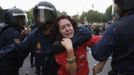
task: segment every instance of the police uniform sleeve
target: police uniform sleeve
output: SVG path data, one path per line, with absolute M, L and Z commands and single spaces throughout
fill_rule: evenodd
M 30 35 L 28 35 L 20 44 L 16 46 L 16 50 L 18 55 L 16 56 L 19 56 L 23 58 L 27 58 L 26 57 L 32 49 L 33 47 L 33 43 L 35 39 Z
M 28 36 L 19 44 L 14 43 L 3 47 L 1 48 L 0 49 L 0 56 L 1 58 L 6 57 L 10 57 L 8 58 L 13 57 L 19 57 L 23 59 L 27 58 L 26 57 L 29 53 L 31 49 L 29 48 L 32 48 L 32 38 Z
M 9 45 L 8 45 L 4 47 L 3 46 L 0 50 L 0 59 L 1 59 L 16 48 L 14 47 L 15 45 L 16 44 L 11 44 Z
M 78 28 L 76 31 L 76 33 L 75 33 L 73 38 L 72 39 L 73 47 L 76 48 L 80 45 L 87 41 L 90 37 L 91 38 L 92 35 L 91 30 L 90 30 L 87 28 L 83 26 L 79 27 Z M 53 51 L 51 51 L 55 54 L 57 54 L 64 51 L 65 49 L 60 42 L 60 40 L 57 40 L 53 46 Z
M 85 42 L 92 37 L 92 34 L 91 29 L 88 28 L 84 26 L 78 27 L 78 30 L 76 32 L 76 33 L 72 39 L 73 44 L 74 48 L 76 48 Z
M 114 36 L 115 32 L 115 31 L 114 27 L 109 27 L 105 32 L 102 38 L 98 43 L 91 47 L 92 54 L 95 59 L 99 61 L 101 61 L 106 60 L 112 53 L 113 48 L 114 50 L 114 46 L 115 40 L 114 42 L 115 34 Z

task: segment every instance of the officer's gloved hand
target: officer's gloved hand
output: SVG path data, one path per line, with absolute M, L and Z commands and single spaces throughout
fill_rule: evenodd
M 22 37 L 26 37 L 29 32 L 31 32 L 31 28 L 26 28 L 25 26 L 24 30 L 21 30 L 21 35 Z

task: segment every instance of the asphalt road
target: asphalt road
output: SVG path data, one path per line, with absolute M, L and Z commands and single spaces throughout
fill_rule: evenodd
M 30 53 L 25 60 L 22 67 L 21 67 L 19 71 L 20 75 L 36 75 L 35 72 L 35 68 L 31 68 L 30 65 Z
M 92 57 L 91 53 L 90 48 L 86 49 L 88 50 L 87 53 L 89 58 L 88 59 L 89 63 L 90 71 L 89 75 L 93 75 L 92 72 L 92 70 L 93 66 L 97 64 L 99 62 L 97 61 Z M 102 72 L 96 75 L 108 75 L 108 71 L 111 70 L 111 65 L 110 67 L 111 63 L 111 59 L 112 61 L 111 56 L 107 61 L 104 67 Z
M 25 60 L 22 68 L 20 68 L 20 75 L 36 75 L 35 72 L 35 68 L 30 68 L 30 63 L 29 58 L 30 60 L 30 55 L 28 55 L 28 56 Z M 89 75 L 92 75 L 92 69 L 94 65 L 98 63 L 92 56 L 91 53 L 90 48 L 87 48 L 88 59 L 89 63 L 90 71 Z M 96 75 L 107 75 L 108 71 L 112 68 L 110 66 L 111 62 L 111 58 L 109 58 L 105 66 L 104 67 L 103 71 L 100 73 Z

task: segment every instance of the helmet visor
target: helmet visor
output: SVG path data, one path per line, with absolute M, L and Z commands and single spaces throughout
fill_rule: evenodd
M 46 7 L 42 6 L 44 7 L 40 6 L 38 9 L 39 11 L 38 16 L 40 23 L 53 22 L 54 16 L 53 11 L 54 9 Z
M 27 15 L 24 13 L 13 13 L 14 18 L 15 17 L 17 25 L 22 26 L 26 26 L 28 21 Z

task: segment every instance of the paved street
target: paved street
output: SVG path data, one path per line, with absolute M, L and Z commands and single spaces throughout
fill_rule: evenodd
M 25 60 L 23 66 L 20 70 L 20 75 L 28 75 L 26 74 L 31 75 L 37 75 L 33 72 L 35 72 L 35 68 L 30 68 L 30 65 L 29 58 L 30 60 L 29 56 L 30 58 L 30 54 Z M 89 61 L 90 73 L 89 75 L 92 75 L 92 67 L 98 62 L 96 61 L 95 61 L 91 55 L 91 52 L 89 48 L 88 49 L 87 51 L 88 55 L 89 59 L 88 57 Z M 108 61 L 105 66 L 103 70 L 100 74 L 96 74 L 99 75 L 107 75 L 107 72 L 112 68 L 110 66 L 111 58 L 109 58 Z
M 89 61 L 90 73 L 89 75 L 92 75 L 92 69 L 94 65 L 98 63 L 92 56 L 91 53 L 90 49 L 88 47 L 88 54 L 87 52 L 89 59 L 88 57 Z M 102 72 L 96 75 L 108 75 L 108 71 L 111 70 L 111 66 L 110 68 L 111 63 L 111 59 L 110 57 L 107 61 L 107 63 L 106 63 Z
M 30 68 L 30 55 L 28 55 L 28 56 L 25 60 L 22 68 L 20 68 L 20 75 L 37 75 L 33 72 L 35 72 L 35 68 Z

